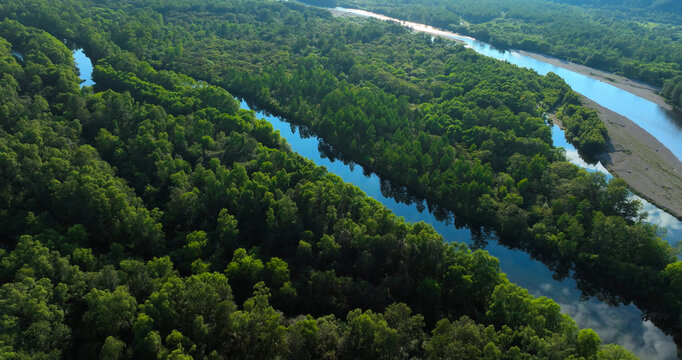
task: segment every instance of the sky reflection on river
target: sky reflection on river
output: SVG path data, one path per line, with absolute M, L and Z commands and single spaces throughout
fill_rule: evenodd
M 534 296 L 545 296 L 553 299 L 562 307 L 562 312 L 570 316 L 583 328 L 590 327 L 599 334 L 604 343 L 614 343 L 622 345 L 643 359 L 676 359 L 676 348 L 671 337 L 665 335 L 651 323 L 641 319 L 641 312 L 633 305 L 611 307 L 594 298 L 585 301 L 581 301 L 581 293 L 576 287 L 575 281 L 570 278 L 559 281 L 552 278 L 553 274 L 546 266 L 523 251 L 510 249 L 494 241 L 490 241 L 482 248 L 499 259 L 501 269 L 507 276 L 509 280 L 527 289 Z M 362 167 L 358 165 L 349 166 L 341 161 L 334 161 L 322 154 L 319 148 L 320 140 L 316 137 L 302 137 L 297 127 L 277 117 L 261 112 L 256 112 L 257 117 L 267 119 L 296 152 L 341 177 L 344 181 L 355 185 L 399 216 L 410 222 L 423 221 L 431 225 L 449 242 L 453 241 L 462 242 L 472 245 L 471 232 L 465 228 L 456 229 L 454 225 L 439 220 L 429 211 L 419 211 L 416 204 L 407 205 L 383 194 L 381 190 L 380 178 L 375 174 L 365 175 Z M 242 108 L 249 108 L 245 101 L 241 101 Z
M 93 67 L 91 60 L 87 57 L 82 49 L 77 49 L 72 52 L 75 62 L 79 71 L 79 76 L 83 81 L 80 85 L 81 87 L 86 86 L 91 86 L 95 84 L 92 79 L 92 75 Z
M 593 298 L 586 301 L 580 301 L 580 291 L 576 289 L 575 281 L 569 278 L 559 281 L 553 279 L 551 271 L 543 264 L 533 259 L 525 252 L 507 248 L 491 240 L 483 248 L 500 260 L 500 267 L 511 281 L 527 289 L 535 296 L 546 296 L 555 300 L 562 307 L 562 312 L 572 317 L 580 327 L 590 327 L 599 334 L 604 343 L 614 343 L 622 345 L 642 358 L 676 359 L 676 349 L 672 339 L 664 334 L 650 322 L 641 320 L 641 313 L 634 305 L 611 307 Z M 257 116 L 268 120 L 290 144 L 293 150 L 342 178 L 345 182 L 353 184 L 394 212 L 409 222 L 423 221 L 433 226 L 448 242 L 454 241 L 472 244 L 471 232 L 465 228 L 456 229 L 452 224 L 438 220 L 430 211 L 420 211 L 417 204 L 406 205 L 382 194 L 380 178 L 375 174 L 364 175 L 362 166 L 349 166 L 340 161 L 331 160 L 322 154 L 319 149 L 320 141 L 315 137 L 303 137 L 296 127 L 277 117 L 258 111 Z M 84 82 L 81 86 L 94 84 L 91 78 L 93 64 L 81 49 L 74 52 L 74 59 Z M 248 105 L 242 100 L 241 107 L 248 109 Z
M 367 11 L 355 9 L 335 8 L 335 11 L 373 18 L 385 21 L 393 21 L 419 32 L 427 33 L 464 43 L 466 46 L 483 55 L 508 62 L 517 66 L 532 69 L 543 75 L 549 72 L 554 72 L 566 81 L 574 91 L 580 93 L 605 107 L 630 119 L 656 138 L 674 154 L 678 159 L 682 159 L 682 124 L 678 116 L 674 116 L 671 112 L 650 101 L 614 86 L 594 78 L 526 56 L 514 50 L 501 50 L 473 38 L 422 24 L 400 20 Z
M 651 223 L 667 229 L 667 234 L 662 238 L 673 245 L 682 240 L 682 222 L 678 220 L 673 216 L 641 198 L 637 196 L 636 197 L 642 204 L 642 210 L 648 214 L 647 221 Z M 600 172 L 606 175 L 607 179 L 612 179 L 613 177 L 601 163 L 591 164 L 581 158 L 577 151 L 565 138 L 564 132 L 556 126 L 552 126 L 552 138 L 555 146 L 564 148 L 567 159 L 571 162 L 590 171 Z

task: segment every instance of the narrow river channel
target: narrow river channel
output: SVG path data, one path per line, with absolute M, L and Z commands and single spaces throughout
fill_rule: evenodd
M 553 280 L 552 273 L 546 266 L 523 251 L 509 249 L 491 240 L 483 248 L 500 260 L 501 269 L 511 281 L 527 289 L 535 296 L 545 296 L 553 299 L 561 305 L 562 312 L 572 317 L 583 328 L 588 327 L 594 329 L 600 336 L 604 343 L 614 343 L 622 345 L 643 359 L 676 359 L 676 348 L 671 337 L 665 335 L 649 321 L 643 321 L 639 310 L 634 305 L 612 307 L 594 298 L 583 300 L 574 280 L 569 278 L 561 281 Z M 407 204 L 399 202 L 382 192 L 382 181 L 376 174 L 366 175 L 362 166 L 346 164 L 329 159 L 320 150 L 321 141 L 316 137 L 303 136 L 298 128 L 282 119 L 263 112 L 256 112 L 256 117 L 267 119 L 290 145 L 292 150 L 322 166 L 326 167 L 328 171 L 341 177 L 345 182 L 353 184 L 378 201 L 399 216 L 410 222 L 422 221 L 431 225 L 449 242 L 456 241 L 472 245 L 472 233 L 466 228 L 456 229 L 454 225 L 446 221 L 440 221 L 421 204 L 417 203 Z M 91 77 L 93 64 L 81 49 L 74 51 L 74 59 L 79 70 L 80 76 L 84 81 L 80 86 L 93 85 Z M 569 158 L 574 150 L 563 138 L 563 132 L 554 126 L 553 137 L 556 145 L 566 147 Z M 240 105 L 246 109 L 250 109 L 244 100 Z M 657 213 L 654 206 L 649 212 Z
M 667 336 L 650 322 L 641 320 L 642 314 L 634 305 L 611 307 L 594 298 L 583 301 L 574 280 L 570 278 L 559 281 L 552 278 L 553 272 L 542 263 L 534 259 L 526 252 L 510 249 L 490 240 L 483 249 L 499 259 L 501 270 L 506 273 L 509 280 L 527 289 L 535 296 L 545 296 L 553 299 L 561 306 L 562 312 L 572 317 L 580 326 L 594 329 L 600 336 L 604 343 L 614 343 L 622 345 L 643 359 L 676 359 L 676 347 L 671 337 Z M 297 127 L 282 119 L 263 112 L 256 112 L 256 116 L 268 120 L 290 144 L 293 150 L 342 178 L 345 182 L 354 184 L 370 196 L 407 221 L 416 222 L 422 221 L 431 225 L 449 242 L 453 241 L 462 242 L 472 245 L 472 234 L 467 228 L 458 229 L 446 221 L 439 221 L 429 210 L 420 211 L 419 204 L 406 205 L 382 193 L 381 179 L 375 174 L 366 176 L 363 168 L 358 165 L 351 166 L 339 161 L 330 160 L 320 150 L 321 140 L 315 137 L 305 137 Z M 555 136 L 563 136 L 563 132 L 555 126 Z M 241 101 L 242 107 L 249 108 L 245 101 Z
M 500 50 L 489 44 L 482 42 L 470 37 L 432 27 L 427 25 L 396 19 L 364 10 L 340 8 L 336 7 L 334 11 L 388 21 L 396 22 L 415 31 L 429 34 L 464 43 L 468 47 L 480 54 L 533 70 L 543 75 L 553 72 L 561 77 L 575 91 L 611 110 L 630 119 L 650 134 L 656 138 L 678 158 L 682 160 L 682 123 L 676 114 L 650 101 L 605 82 L 522 54 L 514 50 Z

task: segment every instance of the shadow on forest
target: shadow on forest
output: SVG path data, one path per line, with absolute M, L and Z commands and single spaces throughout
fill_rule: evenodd
M 660 299 L 654 299 L 638 294 L 636 290 L 624 289 L 621 281 L 614 281 L 614 268 L 617 268 L 612 261 L 596 261 L 582 258 L 572 262 L 562 259 L 560 255 L 537 246 L 531 239 L 504 237 L 499 237 L 495 230 L 479 221 L 456 215 L 453 211 L 408 189 L 404 184 L 377 174 L 369 168 L 356 163 L 339 150 L 319 137 L 307 126 L 290 122 L 285 115 L 281 118 L 287 122 L 293 132 L 298 132 L 302 138 L 317 138 L 319 151 L 322 158 L 341 162 L 353 171 L 356 166 L 360 166 L 366 178 L 375 173 L 380 180 L 380 189 L 383 196 L 409 206 L 414 205 L 415 209 L 421 213 L 427 210 L 439 221 L 457 229 L 466 228 L 472 234 L 468 246 L 473 249 L 485 249 L 491 240 L 513 250 L 521 250 L 529 254 L 532 259 L 542 262 L 552 273 L 552 277 L 558 281 L 571 277 L 575 282 L 583 301 L 595 297 L 606 304 L 613 307 L 633 303 L 642 311 L 643 318 L 651 321 L 665 333 L 672 336 L 677 344 L 682 343 L 682 333 L 679 322 L 669 316 L 668 306 L 661 303 Z M 251 108 L 268 116 L 279 117 L 278 115 L 249 104 Z

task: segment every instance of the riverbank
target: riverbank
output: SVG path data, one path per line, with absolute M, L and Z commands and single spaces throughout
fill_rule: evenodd
M 645 130 L 633 121 L 585 97 L 585 105 L 597 110 L 609 133 L 607 151 L 597 158 L 611 174 L 625 180 L 634 192 L 682 221 L 682 165 L 678 157 L 656 137 Z M 513 50 L 510 56 L 506 56 L 501 59 L 514 63 L 515 58 L 524 57 L 552 66 L 554 72 L 558 68 L 593 79 L 605 86 L 611 85 L 644 100 L 647 100 L 666 111 L 673 122 L 677 119 L 681 119 L 682 115 L 673 112 L 673 107 L 657 94 L 658 89 L 648 84 L 633 80 L 617 75 L 541 54 L 517 50 Z M 371 16 L 382 20 L 396 20 L 385 16 L 357 10 L 331 9 L 333 16 L 344 17 Z M 462 41 L 453 34 L 449 35 L 440 30 L 429 28 L 419 28 L 418 24 L 407 22 L 400 22 L 405 26 L 458 42 Z M 647 116 L 648 112 L 631 112 L 636 117 Z M 591 96 L 595 95 L 594 88 L 584 93 Z M 667 133 L 653 132 L 658 136 L 670 135 Z M 472 45 L 465 42 L 466 47 Z M 585 88 L 577 90 L 585 92 Z
M 521 50 L 510 50 L 521 55 L 578 73 L 617 87 L 623 90 L 650 101 L 660 106 L 669 111 L 674 111 L 673 106 L 666 102 L 664 98 L 658 94 L 660 88 L 654 86 L 640 81 L 630 79 L 626 77 L 609 72 L 596 69 L 583 65 L 560 59 L 549 55 Z M 366 17 L 371 16 L 352 12 L 335 9 L 327 9 L 336 17 Z M 466 42 L 459 39 L 434 33 L 434 35 L 441 36 L 449 40 L 467 45 Z M 376 15 L 382 17 L 386 20 L 391 18 L 383 15 Z M 439 30 L 434 28 L 427 31 L 430 32 Z M 682 114 L 678 114 L 679 117 L 682 121 Z M 406 21 L 397 20 L 406 23 L 410 23 Z
M 657 93 L 661 90 L 649 84 L 635 80 L 630 79 L 626 77 L 608 72 L 591 68 L 587 66 L 563 60 L 543 54 L 519 50 L 512 50 L 524 56 L 527 56 L 540 61 L 575 72 L 612 85 L 640 97 L 650 101 L 670 111 L 674 111 L 673 106 L 666 102 L 664 98 Z
M 621 178 L 627 182 L 633 192 L 679 219 L 682 220 L 682 164 L 672 152 L 664 146 L 658 140 L 629 119 L 606 108 L 587 98 L 583 97 L 583 104 L 597 111 L 608 131 L 606 151 L 596 157 L 613 176 Z M 558 126 L 562 127 L 561 123 L 554 119 Z

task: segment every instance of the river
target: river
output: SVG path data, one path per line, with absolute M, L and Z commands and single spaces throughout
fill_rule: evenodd
M 642 210 L 648 214 L 647 222 L 654 224 L 667 229 L 666 233 L 662 239 L 673 245 L 677 242 L 682 240 L 682 222 L 670 214 L 641 198 L 635 195 L 632 195 L 643 204 Z M 569 143 L 565 137 L 564 132 L 557 126 L 553 126 L 552 131 L 552 137 L 554 146 L 564 148 L 566 152 L 566 156 L 569 161 L 589 171 L 600 172 L 606 175 L 606 178 L 609 180 L 613 178 L 606 168 L 599 163 L 595 164 L 591 164 L 582 159 L 574 146 Z
M 73 57 L 77 67 L 79 71 L 79 76 L 82 81 L 80 85 L 82 87 L 87 86 L 91 86 L 95 84 L 92 79 L 93 65 L 89 57 L 87 57 L 83 49 L 79 48 L 80 49 L 72 50 Z
M 500 50 L 491 45 L 463 35 L 439 29 L 426 25 L 397 19 L 363 10 L 342 8 L 338 7 L 333 9 L 338 12 L 374 18 L 379 20 L 396 22 L 415 31 L 422 32 L 464 43 L 468 47 L 483 55 L 511 63 L 520 67 L 532 69 L 543 75 L 553 72 L 560 76 L 575 91 L 611 110 L 630 119 L 650 134 L 656 138 L 674 154 L 678 159 L 682 159 L 682 122 L 676 114 L 652 102 L 612 85 L 599 80 L 522 54 L 514 50 Z
M 553 273 L 542 263 L 534 259 L 526 252 L 507 248 L 494 241 L 490 241 L 482 248 L 499 259 L 501 270 L 506 273 L 509 280 L 527 289 L 535 296 L 545 296 L 553 299 L 561 306 L 562 312 L 570 316 L 583 328 L 592 328 L 599 334 L 604 343 L 614 343 L 622 345 L 643 359 L 676 359 L 676 347 L 671 337 L 667 336 L 650 322 L 641 320 L 642 314 L 634 305 L 611 307 L 594 298 L 583 301 L 574 281 L 571 277 L 558 282 L 552 277 Z M 420 211 L 420 204 L 406 205 L 382 193 L 381 179 L 375 174 L 365 175 L 365 170 L 359 165 L 349 165 L 329 159 L 320 149 L 321 140 L 315 137 L 307 137 L 301 134 L 299 128 L 278 117 L 262 112 L 256 112 L 256 116 L 268 120 L 290 144 L 293 150 L 342 178 L 345 182 L 354 184 L 371 197 L 379 201 L 386 207 L 409 222 L 417 222 L 422 221 L 431 225 L 449 242 L 453 241 L 462 242 L 473 245 L 471 232 L 465 228 L 457 229 L 447 221 L 440 221 L 430 211 Z M 563 133 L 556 125 L 553 129 L 553 137 L 563 137 Z M 241 101 L 242 108 L 249 108 L 245 101 Z
M 11 51 L 11 54 L 23 62 L 24 60 L 23 54 L 17 51 L 13 51 L 15 50 Z
M 594 298 L 583 300 L 574 280 L 570 278 L 559 281 L 552 278 L 553 272 L 544 265 L 523 251 L 506 248 L 493 240 L 484 244 L 483 248 L 499 259 L 502 271 L 507 274 L 509 280 L 527 289 L 535 296 L 545 296 L 553 299 L 561 306 L 562 312 L 570 316 L 583 328 L 592 328 L 599 334 L 604 343 L 614 343 L 622 345 L 642 358 L 676 359 L 676 347 L 671 337 L 667 336 L 650 322 L 642 320 L 640 311 L 634 305 L 612 307 Z M 369 196 L 379 201 L 397 215 L 410 222 L 423 221 L 431 225 L 449 242 L 456 241 L 473 245 L 471 232 L 465 228 L 456 229 L 450 222 L 439 220 L 419 203 L 408 204 L 397 201 L 382 192 L 382 180 L 375 174 L 365 175 L 364 169 L 358 165 L 352 165 L 330 159 L 320 150 L 321 140 L 315 137 L 303 136 L 300 129 L 282 119 L 263 112 L 256 112 L 256 116 L 267 119 L 288 142 L 293 150 L 342 178 L 345 182 L 354 184 Z M 82 50 L 73 50 L 74 58 L 84 85 L 95 84 L 91 79 L 92 63 Z M 563 132 L 554 126 L 553 133 L 555 144 L 566 147 L 569 157 L 575 149 L 563 140 Z M 242 108 L 250 109 L 246 102 L 241 101 Z

